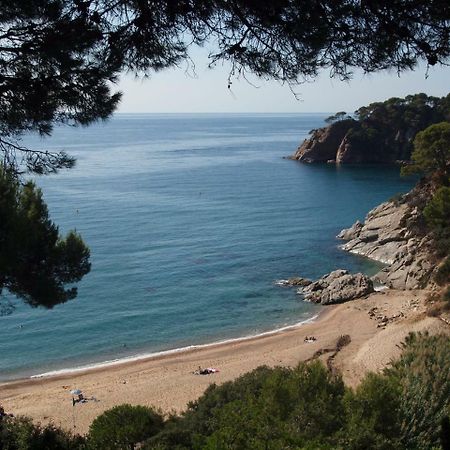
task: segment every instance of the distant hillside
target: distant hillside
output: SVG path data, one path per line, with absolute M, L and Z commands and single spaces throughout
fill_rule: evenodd
M 311 137 L 305 140 L 291 158 L 308 163 L 332 162 L 343 164 L 378 163 L 390 163 L 409 160 L 413 149 L 412 142 L 417 133 L 435 122 L 450 121 L 450 94 L 441 98 L 428 96 L 422 93 L 401 98 L 392 98 L 383 102 L 373 103 L 366 107 L 361 107 L 351 116 L 344 112 L 339 112 L 325 120 L 330 124 L 323 128 L 311 131 Z

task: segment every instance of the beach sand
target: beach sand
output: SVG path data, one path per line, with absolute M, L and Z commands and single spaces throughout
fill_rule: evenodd
M 199 397 L 210 383 L 222 383 L 235 378 L 261 365 L 276 366 L 293 366 L 311 357 L 318 349 L 333 348 L 341 335 L 349 334 L 352 342 L 339 352 L 333 362 L 333 367 L 341 372 L 347 384 L 356 386 L 367 371 L 379 371 L 400 354 L 400 344 L 410 331 L 449 332 L 450 327 L 440 320 L 426 316 L 424 302 L 427 291 L 398 291 L 390 290 L 373 294 L 367 298 L 326 308 L 316 321 L 275 334 L 185 351 L 168 355 L 61 375 L 34 379 L 21 380 L 0 384 L 0 402 L 7 412 L 31 417 L 36 422 L 55 424 L 79 433 L 86 433 L 92 420 L 105 410 L 122 403 L 152 405 L 166 412 L 184 410 L 189 402 Z M 80 388 L 88 398 L 92 397 L 96 399 L 72 406 L 71 389 Z M 219 367 L 220 373 L 202 376 L 191 373 L 199 367 Z M 385 327 L 379 326 L 383 316 L 391 318 Z M 311 343 L 304 342 L 305 336 L 314 336 L 317 340 Z M 325 361 L 330 353 L 320 357 Z

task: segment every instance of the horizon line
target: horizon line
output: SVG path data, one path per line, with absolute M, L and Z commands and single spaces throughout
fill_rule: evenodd
M 254 112 L 250 111 L 244 112 L 222 111 L 218 111 L 190 112 L 183 111 L 179 112 L 154 112 L 136 111 L 134 112 L 129 111 L 125 112 L 115 112 L 112 114 L 119 114 L 123 115 L 130 114 L 289 114 L 293 115 L 304 114 L 326 114 L 333 113 L 333 111 L 315 111 L 307 112 L 309 111 L 301 112 L 272 112 L 268 111 L 264 112 Z

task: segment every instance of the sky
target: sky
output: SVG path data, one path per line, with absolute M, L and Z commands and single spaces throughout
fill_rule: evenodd
M 196 50 L 192 57 L 196 65 L 195 74 L 185 67 L 169 69 L 153 74 L 147 79 L 137 79 L 131 74 L 122 76 L 117 88 L 124 93 L 118 113 L 200 113 L 204 112 L 217 113 L 221 112 L 238 113 L 283 113 L 332 112 L 340 111 L 353 112 L 358 108 L 375 101 L 382 101 L 394 96 L 399 97 L 421 92 L 436 96 L 444 96 L 450 92 L 450 67 L 430 68 L 427 78 L 425 65 L 418 67 L 414 72 L 405 72 L 398 76 L 396 72 L 365 75 L 357 71 L 349 83 L 330 78 L 328 73 L 324 72 L 313 82 L 299 85 L 294 89 L 299 99 L 298 101 L 287 85 L 281 85 L 274 81 L 266 81 L 250 76 L 250 83 L 244 79 L 234 80 L 229 90 L 228 81 L 229 66 L 219 66 L 209 70 L 205 50 Z

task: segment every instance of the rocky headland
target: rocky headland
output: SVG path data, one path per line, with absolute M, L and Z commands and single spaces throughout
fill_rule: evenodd
M 440 98 L 430 97 L 424 94 L 418 94 L 400 98 L 392 98 L 383 102 L 377 102 L 360 108 L 351 115 L 341 112 L 329 117 L 326 121 L 328 125 L 322 128 L 311 131 L 311 137 L 305 140 L 290 158 L 307 163 L 368 164 L 389 164 L 400 162 L 409 161 L 413 147 L 413 140 L 417 133 L 432 124 L 445 120 L 450 111 L 450 96 Z
M 341 231 L 336 238 L 348 241 L 340 246 L 343 250 L 381 262 L 385 265 L 376 275 L 370 278 L 362 273 L 352 274 L 345 270 L 339 269 L 325 275 L 314 282 L 300 277 L 283 280 L 282 285 L 297 287 L 297 292 L 304 296 L 305 300 L 326 305 L 344 302 L 366 296 L 375 290 L 374 283 L 395 290 L 422 289 L 427 286 L 436 267 L 436 260 L 433 249 L 431 236 L 426 234 L 421 213 L 424 203 L 432 196 L 430 183 L 422 182 L 408 193 L 383 203 L 370 211 L 363 222 L 357 221 L 349 228 Z
M 423 219 L 421 213 L 423 205 L 430 196 L 431 186 L 426 183 L 420 183 L 408 193 L 395 199 L 385 202 L 373 209 L 367 215 L 363 224 L 357 220 L 351 228 L 342 230 L 336 237 L 348 241 L 341 246 L 343 250 L 370 258 L 387 265 L 374 276 L 373 280 L 390 288 L 401 289 L 416 289 L 425 287 L 429 281 L 434 268 L 434 255 L 431 236 L 426 233 L 422 223 Z
M 391 164 L 409 160 L 411 152 L 410 144 L 417 131 L 412 129 L 404 130 L 398 130 L 393 137 L 381 138 L 382 133 L 368 131 L 357 121 L 350 118 L 333 123 L 328 126 L 313 131 L 311 137 L 303 142 L 291 158 L 306 163 L 361 164 Z

